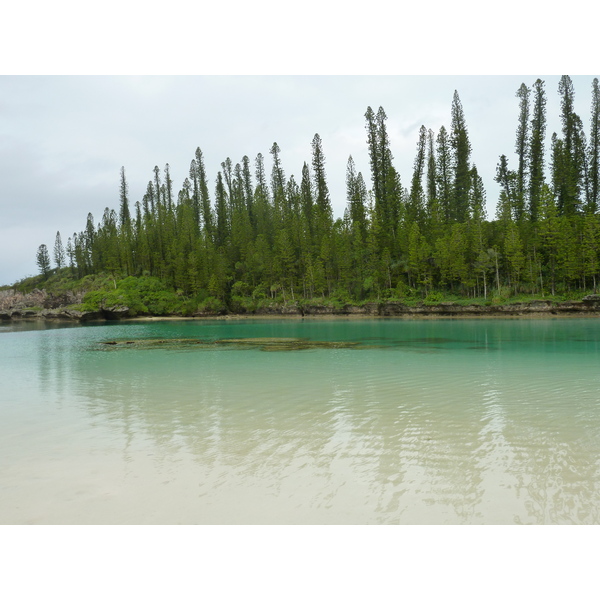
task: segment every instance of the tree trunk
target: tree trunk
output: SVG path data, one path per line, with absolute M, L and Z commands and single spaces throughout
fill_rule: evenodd
M 497 253 L 495 259 L 496 276 L 497 288 L 499 294 L 500 292 L 500 286 L 499 275 L 498 258 Z

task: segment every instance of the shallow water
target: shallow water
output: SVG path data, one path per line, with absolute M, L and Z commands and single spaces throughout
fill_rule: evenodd
M 600 523 L 600 319 L 498 320 L 289 320 L 140 322 L 66 326 L 15 323 L 0 326 L 0 523 L 336 523 L 353 524 Z M 299 338 L 277 347 L 271 338 Z M 138 344 L 138 340 L 170 340 L 169 344 Z M 253 338 L 252 343 L 218 343 Z M 112 341 L 137 343 L 108 345 Z M 307 341 L 330 342 L 315 346 Z

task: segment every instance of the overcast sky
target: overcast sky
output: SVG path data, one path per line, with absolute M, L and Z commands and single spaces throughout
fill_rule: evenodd
M 409 187 L 420 125 L 433 129 L 436 134 L 442 125 L 450 129 L 452 96 L 457 89 L 463 106 L 472 147 L 472 157 L 487 187 L 488 217 L 493 218 L 499 188 L 493 180 L 499 155 L 505 153 L 515 166 L 514 144 L 518 112 L 516 91 L 522 82 L 531 87 L 538 75 L 525 76 L 31 76 L 0 76 L 0 284 L 8 284 L 39 271 L 34 258 L 39 245 L 45 243 L 51 251 L 58 230 L 64 240 L 83 229 L 89 211 L 98 223 L 105 207 L 119 209 L 119 167 L 125 166 L 132 205 L 141 200 L 156 164 L 162 171 L 168 162 L 176 190 L 181 188 L 197 146 L 203 150 L 212 199 L 217 173 L 228 156 L 235 165 L 245 154 L 253 161 L 262 152 L 270 174 L 272 142 L 278 142 L 285 174 L 300 181 L 303 162 L 311 162 L 311 142 L 315 133 L 320 134 L 326 159 L 326 170 L 335 216 L 342 216 L 346 202 L 345 173 L 350 154 L 370 185 L 370 174 L 364 116 L 367 106 L 385 108 L 394 162 L 404 186 Z M 560 132 L 558 86 L 559 76 L 540 76 L 546 82 L 548 122 L 547 147 L 553 131 Z M 576 110 L 588 128 L 593 76 L 574 76 Z

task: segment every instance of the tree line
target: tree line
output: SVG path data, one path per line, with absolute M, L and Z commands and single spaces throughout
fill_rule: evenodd
M 63 243 L 58 231 L 52 254 L 56 269 L 68 268 L 74 277 L 107 272 L 115 278 L 153 276 L 186 298 L 211 299 L 228 306 L 235 299 L 295 301 L 326 297 L 350 302 L 453 294 L 464 297 L 521 294 L 544 295 L 596 289 L 600 272 L 599 160 L 600 144 L 600 94 L 597 77 L 592 82 L 591 117 L 587 134 L 581 119 L 574 111 L 574 89 L 570 76 L 562 76 L 559 84 L 561 131 L 553 134 L 547 147 L 545 82 L 538 78 L 530 88 L 523 83 L 516 92 L 519 108 L 512 168 L 507 154 L 499 155 L 495 179 L 500 189 L 495 217 L 487 219 L 485 186 L 471 157 L 472 150 L 464 111 L 457 91 L 452 98 L 450 126 L 436 131 L 420 127 L 412 174 L 405 187 L 394 165 L 384 110 L 368 107 L 364 116 L 370 166 L 368 181 L 349 156 L 346 171 L 346 206 L 343 217 L 334 218 L 328 186 L 322 140 L 318 133 L 313 136 L 311 162 L 303 164 L 299 180 L 285 173 L 278 143 L 271 146 L 270 174 L 260 152 L 252 163 L 246 155 L 235 166 L 229 157 L 223 162 L 210 191 L 202 150 L 197 148 L 181 190 L 174 189 L 169 166 L 155 167 L 143 198 L 131 205 L 124 167 L 120 172 L 120 201 L 118 210 L 106 208 L 98 224 L 90 213 L 84 229 Z M 51 270 L 50 252 L 43 243 L 37 251 L 37 265 L 46 276 Z

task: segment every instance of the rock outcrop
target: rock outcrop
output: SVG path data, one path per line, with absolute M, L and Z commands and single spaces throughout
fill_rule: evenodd
M 85 320 L 89 318 L 94 318 L 92 314 L 66 308 L 71 305 L 81 303 L 84 294 L 69 292 L 59 295 L 50 294 L 45 290 L 34 289 L 33 291 L 26 294 L 13 290 L 0 290 L 0 320 L 41 318 L 46 319 L 66 319 Z
M 571 301 L 559 302 L 547 300 L 498 305 L 490 304 L 485 305 L 477 304 L 466 305 L 444 302 L 432 305 L 423 303 L 408 305 L 400 301 L 376 302 L 366 303 L 360 306 L 350 305 L 330 306 L 332 305 L 298 303 L 282 305 L 275 304 L 259 308 L 250 314 L 258 316 L 370 316 L 408 318 L 443 317 L 529 316 L 592 315 L 600 315 L 600 295 L 593 294 L 585 297 L 580 301 Z M 81 321 L 98 320 L 116 320 L 134 317 L 134 313 L 126 306 L 103 307 L 99 310 L 83 312 L 68 307 L 82 302 L 82 294 L 77 295 L 69 293 L 59 296 L 50 295 L 44 290 L 37 289 L 28 294 L 22 294 L 9 290 L 0 292 L 0 320 L 23 319 L 60 319 Z M 218 313 L 199 312 L 192 316 L 196 317 L 217 317 L 227 315 L 226 310 Z

